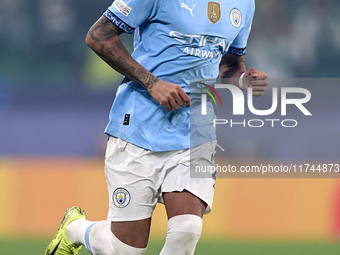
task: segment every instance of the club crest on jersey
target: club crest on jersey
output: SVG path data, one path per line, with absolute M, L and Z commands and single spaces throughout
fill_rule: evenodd
M 130 203 L 131 197 L 129 193 L 126 189 L 122 188 L 117 188 L 113 193 L 113 194 L 112 198 L 115 206 L 119 208 L 123 208 L 125 207 Z
M 236 8 L 235 8 L 231 11 L 230 16 L 230 20 L 234 27 L 239 28 L 241 24 L 242 20 L 242 15 L 240 11 Z
M 220 20 L 221 16 L 220 4 L 216 2 L 208 2 L 208 6 L 207 13 L 208 17 L 213 24 L 217 23 Z

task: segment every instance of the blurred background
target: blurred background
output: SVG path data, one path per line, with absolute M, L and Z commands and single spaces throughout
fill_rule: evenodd
M 91 220 L 106 219 L 108 197 L 103 169 L 104 152 L 107 138 L 103 133 L 108 120 L 108 114 L 117 88 L 123 77 L 107 66 L 83 42 L 90 27 L 111 4 L 111 0 L 96 1 L 64 0 L 0 0 L 0 254 L 42 254 L 57 228 L 66 208 L 75 205 L 82 206 Z M 267 0 L 256 2 L 256 13 L 247 50 L 246 64 L 267 72 L 271 78 L 323 78 L 322 82 L 313 82 L 308 88 L 313 94 L 320 94 L 313 107 L 316 117 L 304 123 L 300 129 L 282 132 L 277 128 L 272 132 L 265 129 L 255 134 L 238 130 L 218 133 L 218 138 L 227 145 L 228 159 L 222 158 L 223 163 L 229 160 L 239 164 L 246 160 L 292 162 L 307 163 L 311 160 L 339 162 L 340 119 L 338 111 L 340 107 L 336 96 L 339 91 L 338 81 L 340 66 L 340 2 L 335 0 L 313 0 L 287 1 Z M 204 231 L 196 254 L 207 254 L 212 247 L 217 254 L 338 254 L 340 250 L 338 239 L 340 229 L 340 183 L 338 179 L 238 179 L 218 178 L 213 212 L 205 218 Z M 158 254 L 166 234 L 166 217 L 163 206 L 159 205 L 154 215 L 149 254 Z M 122 39 L 127 48 L 132 52 L 132 36 L 123 35 Z

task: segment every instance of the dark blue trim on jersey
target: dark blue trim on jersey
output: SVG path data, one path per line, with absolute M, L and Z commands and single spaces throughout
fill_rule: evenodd
M 241 56 L 245 55 L 246 53 L 246 48 L 238 49 L 240 48 L 235 48 L 231 46 L 230 46 L 228 50 L 228 53 L 230 53 L 234 55 Z
M 135 29 L 130 26 L 123 21 L 121 19 L 108 9 L 108 11 L 107 9 L 103 15 L 111 21 L 112 23 L 125 32 L 129 34 L 131 34 L 133 33 Z

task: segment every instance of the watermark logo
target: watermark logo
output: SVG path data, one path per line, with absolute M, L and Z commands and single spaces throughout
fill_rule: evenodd
M 216 107 L 217 105 L 217 103 L 212 93 L 208 90 L 204 88 L 199 88 L 203 91 L 206 92 L 207 94 L 204 94 L 203 93 L 201 98 L 202 102 L 202 111 L 201 109 L 202 115 L 206 115 L 207 113 L 207 95 L 208 94 L 211 98 L 214 102 Z M 223 105 L 220 95 L 217 92 L 213 87 L 208 85 L 208 84 L 203 83 L 199 83 L 205 86 L 213 92 L 217 97 L 221 105 L 222 107 Z
M 311 95 L 310 91 L 304 88 L 292 87 L 282 87 L 280 99 L 281 103 L 280 107 L 281 109 L 280 116 L 287 116 L 287 105 L 294 105 L 306 116 L 313 116 L 304 105 L 311 100 Z M 245 97 L 241 89 L 237 86 L 226 84 L 216 84 L 215 89 L 206 84 L 201 83 L 212 91 L 218 98 L 222 107 L 222 101 L 220 96 L 217 92 L 216 89 L 227 89 L 231 92 L 233 100 L 233 115 L 245 115 Z M 250 87 L 247 94 L 247 105 L 250 112 L 255 115 L 260 116 L 268 116 L 274 113 L 279 107 L 279 90 L 276 86 L 272 88 L 272 104 L 270 108 L 265 110 L 260 110 L 255 108 L 254 105 L 252 93 L 252 88 Z M 250 127 L 262 127 L 266 121 L 271 122 L 273 128 L 276 121 L 280 121 L 284 127 L 293 127 L 297 126 L 297 121 L 292 119 L 282 121 L 278 119 L 267 119 L 263 120 L 259 119 L 252 119 L 247 122 L 244 119 L 244 122 L 237 124 L 243 124 L 244 128 L 248 122 Z M 201 95 L 201 115 L 207 115 L 207 94 L 211 97 L 216 105 L 217 105 L 216 101 L 211 92 L 204 88 L 199 88 L 206 93 Z M 214 119 L 214 126 L 224 124 L 232 123 L 232 120 L 230 121 L 223 119 Z M 291 94 L 299 95 L 299 98 L 289 98 L 290 93 Z M 284 122 L 293 122 L 293 125 L 285 125 Z M 257 125 L 250 124 L 256 122 L 259 124 Z

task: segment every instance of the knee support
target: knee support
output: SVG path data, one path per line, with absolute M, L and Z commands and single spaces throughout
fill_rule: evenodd
M 196 245 L 199 239 L 201 234 L 203 221 L 199 216 L 186 214 L 188 215 L 181 215 L 170 218 L 168 222 L 168 226 L 167 233 L 166 242 L 164 247 L 160 254 L 161 255 L 171 255 L 175 254 L 178 255 L 182 255 L 193 254 L 195 250 Z

